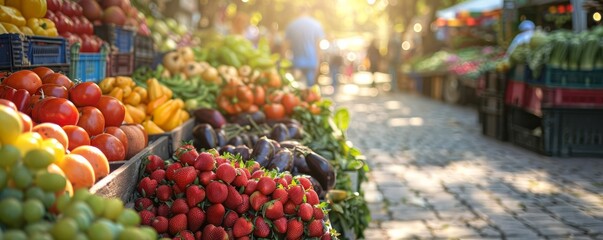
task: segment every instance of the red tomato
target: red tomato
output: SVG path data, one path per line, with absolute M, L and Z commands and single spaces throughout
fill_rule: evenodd
M 51 96 L 61 98 L 68 98 L 69 94 L 67 88 L 59 84 L 47 83 L 48 84 L 43 84 L 36 92 L 40 93 L 41 90 L 44 94 L 44 96 Z
M 79 121 L 76 125 L 81 127 L 91 136 L 95 136 L 102 133 L 105 127 L 105 119 L 101 111 L 94 107 L 88 106 L 79 109 L 80 115 Z
M 94 34 L 93 25 L 85 16 L 79 16 L 80 21 L 82 25 L 82 34 L 91 35 L 93 35 Z
M 69 17 L 61 12 L 55 12 L 55 14 L 57 18 L 56 26 L 58 31 L 60 34 L 66 32 L 73 32 L 73 23 Z
M 46 67 L 37 67 L 32 70 L 32 71 L 36 73 L 40 78 L 40 79 L 44 79 L 44 77 L 55 72 L 51 69 Z
M 70 45 L 76 43 L 82 43 L 82 39 L 79 36 L 69 32 L 63 32 L 65 33 L 61 33 L 60 36 L 64 37 Z
M 50 74 L 49 74 L 42 79 L 42 83 L 45 84 L 49 83 L 61 85 L 68 89 L 70 89 L 74 84 L 68 77 L 63 74 L 59 73 L 52 73 Z
M 19 111 L 18 110 L 16 106 L 12 101 L 5 99 L 0 99 L 0 105 L 8 106 L 9 107 L 15 110 L 15 111 Z
M 128 139 L 125 132 L 119 127 L 115 127 L 111 126 L 113 127 L 107 127 L 105 130 L 105 132 L 114 136 L 117 137 L 124 146 L 125 149 L 128 149 Z
M 105 155 L 109 161 L 115 161 L 124 160 L 125 156 L 125 150 L 124 146 L 118 138 L 110 134 L 106 133 L 103 133 L 98 135 L 91 139 L 90 145 L 96 147 L 102 151 Z
M 2 82 L 3 85 L 6 85 L 16 89 L 23 89 L 27 90 L 30 94 L 34 95 L 37 89 L 43 84 L 39 76 L 35 72 L 28 70 L 21 70 L 11 74 L 5 79 Z
M 68 100 L 63 98 L 48 97 L 41 100 L 35 104 L 32 110 L 32 120 L 37 123 L 48 122 L 55 123 L 60 126 L 71 125 L 76 125 L 79 118 L 79 114 L 76 107 L 72 102 Z
M 100 44 L 98 40 L 97 42 L 97 39 L 91 35 L 82 35 L 82 48 L 79 50 L 82 52 L 98 52 L 100 49 Z
M 102 92 L 100 88 L 96 83 L 92 82 L 84 82 L 75 86 L 69 90 L 69 95 L 70 99 L 77 107 L 86 106 L 94 106 L 98 103 L 101 98 Z
M 49 11 L 47 12 L 53 11 L 51 12 L 56 12 L 61 10 L 62 9 L 63 1 L 61 0 L 47 0 L 47 8 Z
M 68 137 L 69 147 L 68 145 L 68 150 L 72 150 L 80 146 L 85 145 L 90 145 L 90 138 L 88 133 L 82 128 L 78 126 L 74 125 L 67 125 L 62 127 L 65 131 Z
M 260 106 L 264 105 L 266 96 L 265 93 L 265 89 L 261 86 L 256 86 L 253 88 L 254 100 L 254 104 L 258 106 Z
M 117 127 L 121 125 L 124 120 L 125 116 L 125 106 L 120 101 L 113 97 L 103 95 L 95 106 L 102 112 L 105 117 L 105 126 L 115 126 Z
M 79 17 L 74 16 L 70 17 L 70 18 L 73 23 L 73 25 L 72 32 L 76 34 L 80 35 L 82 34 L 84 29 L 82 28 L 84 27 Z
M 283 106 L 287 115 L 289 115 L 293 113 L 295 107 L 298 106 L 300 101 L 299 98 L 292 93 L 285 93 L 282 98 L 281 103 Z
M 267 119 L 277 120 L 281 119 L 285 117 L 285 110 L 282 104 L 278 103 L 272 103 L 264 105 L 264 112 Z
M 75 16 L 79 16 L 77 17 L 82 16 L 83 16 L 83 10 L 82 6 L 81 6 L 74 1 L 70 1 L 73 6 L 72 5 L 72 10 L 75 18 Z

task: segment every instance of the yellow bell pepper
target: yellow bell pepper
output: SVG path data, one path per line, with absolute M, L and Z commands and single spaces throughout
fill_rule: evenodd
M 129 77 L 121 76 L 117 76 L 116 78 L 116 82 L 117 86 L 121 87 L 122 88 L 131 86 L 131 83 L 133 83 L 133 80 Z
M 25 35 L 29 36 L 33 36 L 34 34 L 31 28 L 30 28 L 26 26 L 23 26 L 19 27 L 19 30 Z
M 101 88 L 103 94 L 107 94 L 111 92 L 113 90 L 116 80 L 114 77 L 109 77 L 107 78 L 106 78 L 99 83 L 99 87 Z
M 142 125 L 145 129 L 145 131 L 149 134 L 160 134 L 166 132 L 158 126 L 151 120 L 145 120 L 142 124 Z
M 27 26 L 32 29 L 35 35 L 46 36 L 54 37 L 58 36 L 58 32 L 55 23 L 50 20 L 51 19 L 43 18 L 30 18 L 28 19 L 27 20 Z
M 146 89 L 142 87 L 138 86 L 137 86 L 135 87 L 134 87 L 133 91 L 138 93 L 139 94 L 141 98 L 141 102 L 145 103 L 148 102 L 148 93 Z
M 175 116 L 171 118 L 166 122 L 162 125 L 159 125 L 160 127 L 166 131 L 170 131 L 176 128 L 181 125 L 182 125 L 183 122 L 181 118 L 179 117 Z
M 1 23 L 8 33 L 17 33 L 21 34 L 22 33 L 18 26 L 15 25 L 10 23 L 2 22 Z
M 133 119 L 127 110 L 125 111 L 124 122 L 125 122 L 129 124 L 131 124 L 135 123 Z
M 8 33 L 8 32 L 5 27 L 1 24 L 0 25 L 0 34 Z
M 157 108 L 162 105 L 166 102 L 168 101 L 168 99 L 166 95 L 164 95 L 160 97 L 152 101 L 151 101 L 147 104 L 146 113 L 148 114 L 152 114 L 156 108 Z
M 171 99 L 173 95 L 173 91 L 166 86 L 165 85 L 161 85 L 162 90 L 163 94 L 164 94 L 168 96 L 168 99 Z
M 23 16 L 28 19 L 31 18 L 41 18 L 45 16 L 47 11 L 47 4 L 46 0 L 5 0 L 6 5 L 20 10 Z
M 178 107 L 175 103 L 174 100 L 168 100 L 168 101 L 155 109 L 152 114 L 153 120 L 158 126 L 161 126 L 167 123 L 170 118 L 176 118 L 175 114 L 177 113 Z
M 152 78 L 147 80 L 147 89 L 148 93 L 149 101 L 153 101 L 153 100 L 157 99 L 163 95 L 163 90 L 160 84 L 156 78 Z
M 115 88 L 108 94 L 111 96 L 115 98 L 121 102 L 123 102 L 123 90 L 120 88 Z
M 183 121 L 184 122 L 190 119 L 190 114 L 186 111 L 182 109 L 180 109 L 179 112 L 179 116 Z
M 25 26 L 26 25 L 26 21 L 19 10 L 13 7 L 7 6 L 0 6 L 0 22 L 13 24 L 19 27 L 21 26 Z
M 136 92 L 131 92 L 131 94 L 126 97 L 125 96 L 124 103 L 129 104 L 134 106 L 138 105 L 141 101 L 141 99 L 140 95 Z
M 142 112 L 146 114 L 147 105 L 143 103 L 141 103 L 137 105 L 134 106 Z
M 125 104 L 126 110 L 130 115 L 135 123 L 142 123 L 144 120 L 146 116 L 145 112 L 144 112 L 137 108 L 129 104 Z

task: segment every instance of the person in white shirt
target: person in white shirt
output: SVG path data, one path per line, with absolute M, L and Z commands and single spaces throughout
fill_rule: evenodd
M 525 20 L 520 23 L 519 27 L 520 33 L 513 39 L 506 52 L 506 53 L 505 57 L 509 57 L 516 47 L 522 44 L 530 43 L 529 42 L 534 33 L 535 28 L 535 24 L 531 21 L 529 20 Z

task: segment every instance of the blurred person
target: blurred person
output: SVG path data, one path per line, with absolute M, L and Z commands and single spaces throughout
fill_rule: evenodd
M 329 66 L 329 72 L 332 80 L 333 90 L 334 95 L 337 91 L 339 84 L 339 79 L 338 79 L 344 62 L 343 57 L 339 48 L 334 42 L 333 44 L 330 51 L 330 55 L 328 60 Z
M 401 65 L 401 55 L 402 51 L 400 33 L 394 33 L 390 38 L 388 44 L 388 60 L 389 72 L 391 80 L 391 92 L 398 92 L 398 72 Z
M 528 20 L 523 20 L 519 25 L 519 27 L 520 33 L 516 35 L 514 39 L 513 39 L 506 52 L 505 56 L 507 59 L 510 55 L 515 49 L 518 45 L 529 43 L 534 33 L 535 28 L 535 24 L 532 21 Z
M 306 84 L 308 88 L 313 86 L 316 82 L 318 74 L 319 58 L 319 43 L 324 37 L 324 32 L 320 23 L 315 19 L 310 16 L 310 6 L 303 6 L 299 13 L 299 16 L 288 25 L 285 32 L 285 40 L 284 49 L 290 49 L 293 54 L 293 68 L 296 70 L 301 72 L 305 78 Z
M 366 51 L 366 55 L 369 63 L 369 69 L 371 73 L 372 76 L 371 87 L 375 87 L 376 85 L 375 78 L 375 74 L 379 69 L 379 63 L 381 56 L 379 50 L 377 46 L 377 40 L 373 39 L 368 47 Z
M 250 18 L 248 14 L 243 12 L 239 12 L 232 18 L 231 25 L 230 34 L 242 36 L 251 41 L 255 44 L 257 42 L 259 35 L 259 31 L 256 27 L 252 26 L 250 22 Z

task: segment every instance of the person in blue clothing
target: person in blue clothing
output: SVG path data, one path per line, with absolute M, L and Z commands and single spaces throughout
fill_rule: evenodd
M 519 28 L 520 32 L 512 41 L 507 50 L 505 57 L 509 57 L 511 53 L 515 50 L 516 47 L 520 45 L 529 43 L 534 33 L 535 28 L 535 24 L 531 21 L 529 20 L 525 20 L 520 23 Z
M 323 29 L 320 23 L 309 15 L 310 11 L 309 6 L 304 6 L 300 12 L 300 16 L 291 22 L 287 27 L 285 33 L 286 44 L 285 48 L 291 49 L 293 56 L 293 68 L 302 72 L 306 81 L 307 87 L 311 87 L 316 83 L 316 79 L 318 75 L 319 57 L 319 43 L 324 37 Z

